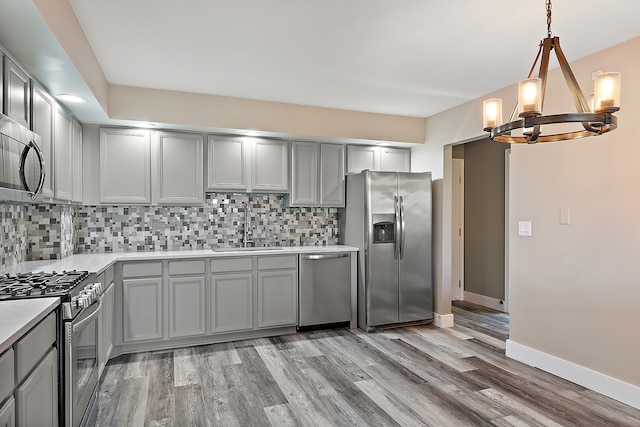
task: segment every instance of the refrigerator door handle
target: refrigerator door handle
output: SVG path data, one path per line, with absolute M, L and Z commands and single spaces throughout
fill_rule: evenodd
M 400 212 L 398 200 L 398 196 L 394 196 L 394 209 L 395 219 L 394 224 L 395 228 L 394 245 L 394 257 L 396 260 L 399 258 L 400 248 L 400 237 L 401 233 L 400 224 Z
M 401 221 L 400 228 L 401 232 L 400 236 L 400 240 L 399 259 L 403 259 L 404 255 L 405 239 L 405 233 L 406 227 L 404 209 L 403 197 L 401 195 L 399 199 L 400 223 Z

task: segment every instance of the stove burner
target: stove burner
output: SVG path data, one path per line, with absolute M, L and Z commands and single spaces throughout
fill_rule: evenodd
M 13 275 L 9 274 L 0 277 L 0 299 L 22 298 L 48 296 L 62 296 L 69 295 L 75 287 L 83 283 L 91 274 L 86 271 L 77 271 L 64 271 L 61 273 L 54 272 L 18 273 Z

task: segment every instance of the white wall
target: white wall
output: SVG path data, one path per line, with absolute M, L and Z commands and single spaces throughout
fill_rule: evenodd
M 533 237 L 524 238 L 512 233 L 509 237 L 510 254 L 511 342 L 554 357 L 627 385 L 636 393 L 640 384 L 640 337 L 636 326 L 640 323 L 640 227 L 637 222 L 640 217 L 640 167 L 640 143 L 635 118 L 640 110 L 640 37 L 570 64 L 586 95 L 592 91 L 591 72 L 597 70 L 623 72 L 622 109 L 618 114 L 619 129 L 596 138 L 535 145 L 514 145 L 512 149 L 510 183 L 511 230 L 516 230 L 519 219 L 533 221 Z M 481 108 L 483 97 L 427 119 L 426 127 L 426 146 L 413 150 L 413 162 L 421 167 L 430 167 L 445 179 L 437 204 L 442 217 L 441 234 L 447 236 L 448 207 L 447 194 L 450 190 L 445 173 L 450 156 L 442 146 L 474 139 L 483 135 L 481 128 Z M 558 69 L 554 69 L 549 76 L 545 113 L 574 110 Z M 515 105 L 515 85 L 492 94 L 503 98 L 505 112 Z M 571 225 L 559 225 L 559 209 L 571 209 Z M 443 240 L 441 266 L 445 265 L 450 249 Z M 444 271 L 438 284 L 442 294 L 449 284 L 444 282 Z

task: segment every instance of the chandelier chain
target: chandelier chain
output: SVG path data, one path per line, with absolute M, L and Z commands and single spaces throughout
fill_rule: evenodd
M 550 38 L 552 33 L 551 30 L 551 21 L 552 7 L 551 0 L 547 0 L 546 4 L 547 24 L 547 34 Z

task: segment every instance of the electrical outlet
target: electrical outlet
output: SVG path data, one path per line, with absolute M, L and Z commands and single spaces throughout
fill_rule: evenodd
M 528 237 L 532 236 L 532 225 L 531 221 L 520 221 L 518 224 L 518 235 L 520 236 L 524 236 Z

